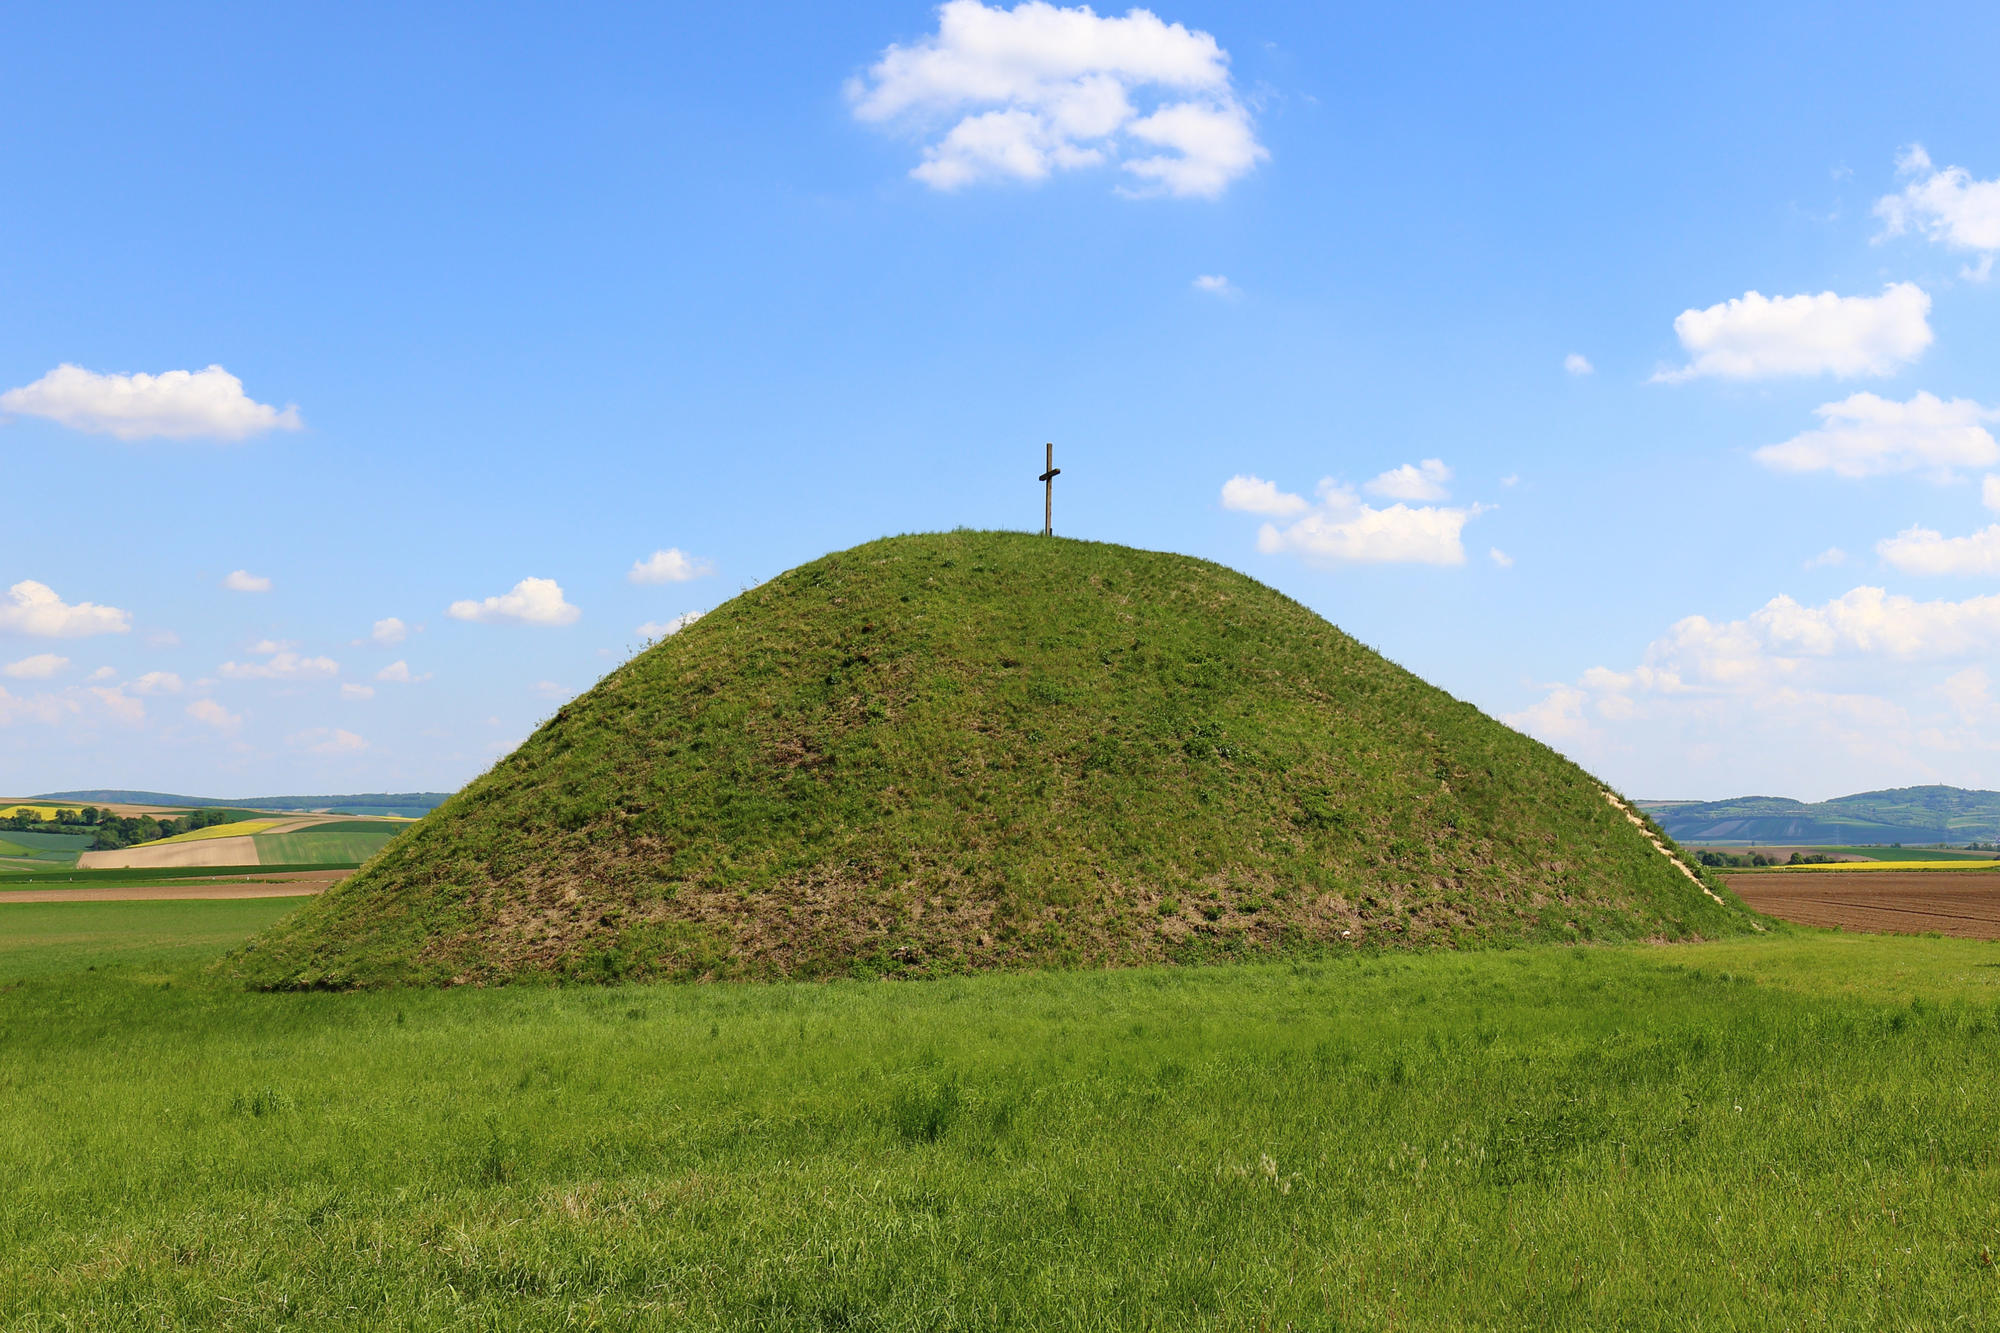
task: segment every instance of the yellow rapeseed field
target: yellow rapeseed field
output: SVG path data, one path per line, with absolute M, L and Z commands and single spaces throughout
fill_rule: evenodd
M 1790 872 L 1817 872 L 1836 871 L 1859 872 L 1894 872 L 1936 870 L 1982 870 L 1990 873 L 2000 869 L 2000 861 L 1958 858 L 1948 860 L 1864 861 L 1798 865 L 1784 865 L 1770 868 Z
M 184 843 L 195 841 L 248 835 L 267 831 L 279 825 L 294 822 L 290 819 L 262 819 L 212 825 L 146 845 L 153 846 Z

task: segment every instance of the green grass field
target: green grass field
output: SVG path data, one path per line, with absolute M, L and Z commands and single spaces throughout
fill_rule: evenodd
M 1991 1318 L 2000 1245 L 2000 947 L 1974 942 L 1782 932 L 1709 944 L 1380 955 L 1325 963 L 994 974 L 927 982 L 254 993 L 220 985 L 202 964 L 294 907 L 290 902 L 0 905 L 0 1328 L 1244 1328 L 1978 1328 Z
M 260 859 L 273 863 L 302 864 L 358 864 L 366 861 L 384 847 L 393 833 L 363 830 L 359 831 L 338 830 L 324 827 L 320 830 L 308 830 L 290 833 L 268 833 L 256 835 L 255 842 Z

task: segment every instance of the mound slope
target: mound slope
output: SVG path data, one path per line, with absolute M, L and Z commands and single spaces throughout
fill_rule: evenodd
M 819 559 L 749 591 L 620 667 L 353 876 L 231 961 L 247 981 L 277 987 L 548 978 L 810 976 L 1207 959 L 1372 945 L 1722 934 L 1748 926 L 1740 907 L 1711 899 L 1573 764 L 1383 659 L 1300 605 L 1232 570 L 1187 557 L 1021 534 L 960 533 L 889 538 Z

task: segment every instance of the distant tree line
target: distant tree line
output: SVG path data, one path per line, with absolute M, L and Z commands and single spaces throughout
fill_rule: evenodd
M 1715 868 L 1743 868 L 1772 866 L 1780 864 L 1775 857 L 1760 852 L 1739 854 L 1700 849 L 1695 855 L 1703 866 Z
M 169 837 L 226 822 L 231 818 L 230 812 L 218 809 L 195 810 L 181 817 L 159 819 L 151 815 L 123 817 L 95 806 L 84 806 L 79 809 L 58 809 L 53 820 L 45 819 L 35 812 L 25 810 L 0 820 L 0 830 L 89 834 L 93 836 L 91 850 L 114 850 Z
M 1781 862 L 1776 856 L 1762 852 L 1732 853 L 1701 849 L 1695 854 L 1702 865 L 1715 868 L 1750 868 L 1775 866 L 1780 864 L 1799 865 L 1836 863 L 1840 858 L 1822 853 L 1793 851 L 1788 860 Z

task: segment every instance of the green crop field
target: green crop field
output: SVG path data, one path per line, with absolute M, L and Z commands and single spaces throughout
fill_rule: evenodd
M 980 975 L 929 981 L 256 993 L 225 984 L 203 963 L 295 908 L 288 902 L 0 905 L 0 1328 L 745 1328 L 1978 1328 L 2000 1298 L 2000 1099 L 1986 1073 L 2000 1057 L 2000 948 L 1975 942 L 1779 932 L 1706 944 L 1372 954 L 1325 962 Z
M 352 868 L 351 864 L 266 865 L 235 867 L 188 867 L 120 868 L 82 870 L 44 863 L 22 862 L 23 871 L 0 873 L 0 893 L 15 889 L 83 888 L 123 887 L 160 884 L 227 883 L 243 879 L 261 879 L 284 873 Z
M 309 831 L 257 835 L 255 841 L 260 859 L 273 863 L 304 864 L 356 864 L 364 862 L 382 849 L 393 833 L 358 831 Z
M 343 819 L 328 821 L 299 828 L 296 832 L 330 832 L 363 833 L 391 836 L 411 828 L 417 821 L 404 819 Z
M 92 839 L 91 835 L 14 831 L 0 832 L 0 840 L 28 849 L 30 854 L 55 852 L 73 854 L 89 849 Z

